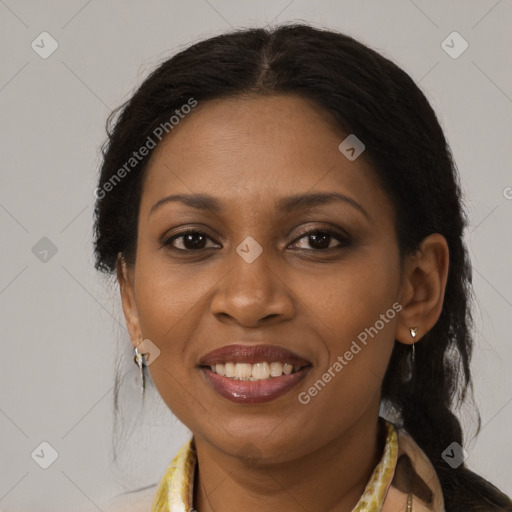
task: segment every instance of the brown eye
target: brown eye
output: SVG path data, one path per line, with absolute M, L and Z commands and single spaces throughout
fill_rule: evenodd
M 345 235 L 328 229 L 311 229 L 309 230 L 303 230 L 302 236 L 295 240 L 294 245 L 297 245 L 297 240 L 305 239 L 307 244 L 311 247 L 299 247 L 308 250 L 313 250 L 320 251 L 330 249 L 335 249 L 348 246 L 350 242 L 349 238 Z M 338 244 L 331 245 L 337 240 Z
M 206 246 L 207 240 L 211 240 L 205 233 L 195 230 L 190 230 L 173 236 L 168 239 L 162 244 L 176 250 L 181 251 L 196 251 L 207 248 Z M 179 245 L 182 247 L 177 247 L 174 241 L 179 241 Z

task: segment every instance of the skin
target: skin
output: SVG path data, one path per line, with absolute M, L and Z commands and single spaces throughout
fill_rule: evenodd
M 156 148 L 149 165 L 141 199 L 135 265 L 118 260 L 118 275 L 124 312 L 133 346 L 148 338 L 160 349 L 160 354 L 148 368 L 162 399 L 195 436 L 199 469 L 193 504 L 198 511 L 318 510 L 350 511 L 356 504 L 382 454 L 383 444 L 378 424 L 381 384 L 396 340 L 411 345 L 410 327 L 418 327 L 417 343 L 436 322 L 441 312 L 448 269 L 448 250 L 445 238 L 435 233 L 424 240 L 419 251 L 400 264 L 393 205 L 363 156 L 350 162 L 337 148 L 346 135 L 333 128 L 317 106 L 292 94 L 216 100 L 200 104 Z M 215 348 L 242 341 L 248 344 L 268 343 L 286 347 L 311 361 L 313 367 L 297 387 L 272 402 L 257 405 L 235 404 L 218 395 L 207 383 L 197 365 L 201 357 Z M 308 390 L 365 329 L 376 322 L 397 301 L 403 308 L 306 406 L 298 401 L 298 393 Z M 274 203 L 285 196 L 333 191 L 349 197 L 366 212 L 342 200 L 278 215 Z M 222 202 L 222 213 L 204 212 L 178 202 L 168 202 L 150 211 L 166 195 L 207 193 Z M 236 253 L 236 247 L 250 235 L 264 250 L 250 265 Z M 318 241 L 298 232 L 300 226 L 323 232 L 327 224 L 350 240 L 348 244 L 333 237 Z M 188 243 L 181 237 L 162 247 L 161 238 L 168 239 L 187 226 L 207 236 Z

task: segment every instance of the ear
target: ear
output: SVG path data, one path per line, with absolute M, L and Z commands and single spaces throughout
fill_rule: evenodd
M 445 238 L 438 233 L 430 235 L 423 240 L 417 252 L 413 255 L 407 256 L 404 265 L 404 271 L 400 297 L 401 310 L 398 318 L 395 339 L 402 343 L 411 344 L 422 338 L 436 323 L 442 310 L 449 266 L 449 249 Z M 411 328 L 417 328 L 417 335 L 413 338 L 410 331 Z
M 116 269 L 117 277 L 120 289 L 123 311 L 126 323 L 132 344 L 134 348 L 142 341 L 142 337 L 138 313 L 135 298 L 134 288 L 133 269 L 132 267 L 128 266 L 122 254 L 119 252 L 116 263 Z

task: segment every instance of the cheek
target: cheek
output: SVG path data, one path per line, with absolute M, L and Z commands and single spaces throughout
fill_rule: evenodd
M 336 317 L 332 317 L 329 327 L 330 337 L 323 339 L 326 349 L 321 351 L 320 361 L 311 377 L 298 391 L 298 407 L 302 409 L 301 422 L 304 432 L 314 431 L 324 442 L 336 437 L 340 431 L 353 425 L 365 412 L 374 407 L 378 410 L 382 383 L 393 348 L 396 317 L 396 311 L 392 307 L 393 302 L 382 300 L 372 304 L 364 300 L 361 305 L 341 312 Z M 319 429 L 318 418 L 328 419 L 323 426 Z
M 168 272 L 163 266 L 147 271 L 140 271 L 137 293 L 137 305 L 142 336 L 151 340 L 160 350 L 159 356 L 148 368 L 157 391 L 170 410 L 188 426 L 195 415 L 190 416 L 190 401 L 196 394 L 191 387 L 194 382 L 191 378 L 190 371 L 195 362 L 190 350 L 189 340 L 194 338 L 194 332 L 199 312 L 203 307 L 208 288 L 193 279 L 184 279 L 179 272 Z M 146 268 L 140 260 L 140 269 Z
M 322 350 L 318 350 L 319 360 L 315 375 L 304 389 L 307 395 L 304 400 L 321 414 L 348 415 L 356 415 L 378 394 L 395 341 L 395 326 L 401 305 L 397 302 L 400 275 L 397 260 L 390 251 L 388 259 L 371 253 L 331 272 L 328 276 L 317 280 L 314 287 L 310 281 L 302 286 L 301 296 L 304 304 L 303 313 L 308 316 L 323 345 Z
M 183 387 L 189 389 L 191 384 L 180 384 L 191 380 L 190 371 L 196 363 L 196 354 L 191 346 L 190 340 L 197 338 L 195 332 L 209 295 L 209 291 L 214 283 L 199 277 L 196 272 L 185 272 L 175 267 L 171 267 L 159 258 L 149 257 L 142 252 L 136 266 L 135 285 L 140 326 L 143 337 L 151 340 L 160 350 L 159 357 L 148 368 L 159 393 L 170 408 L 174 410 L 189 397 Z
M 164 349 L 179 350 L 184 328 L 204 305 L 204 301 L 212 284 L 202 278 L 195 272 L 182 266 L 171 265 L 159 252 L 141 251 L 138 256 L 135 278 L 137 305 L 141 327 L 144 336 L 162 344 Z
M 317 274 L 316 278 L 297 279 L 294 289 L 304 306 L 303 314 L 317 320 L 317 328 L 326 337 L 326 345 L 332 353 L 333 349 L 341 350 L 363 331 L 374 325 L 387 310 L 391 308 L 398 296 L 400 275 L 397 259 L 392 252 L 388 252 L 386 257 L 382 257 L 383 251 L 369 250 L 326 271 Z M 394 334 L 392 329 L 396 312 L 391 310 L 384 327 L 379 324 L 384 338 Z

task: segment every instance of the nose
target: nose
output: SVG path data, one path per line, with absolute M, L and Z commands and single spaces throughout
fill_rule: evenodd
M 271 258 L 267 251 L 263 251 L 254 261 L 249 263 L 234 251 L 229 262 L 230 268 L 218 284 L 218 288 L 211 302 L 211 313 L 220 320 L 234 322 L 245 327 L 257 327 L 270 322 L 278 322 L 291 319 L 294 315 L 293 296 L 290 288 L 276 266 L 272 266 Z

